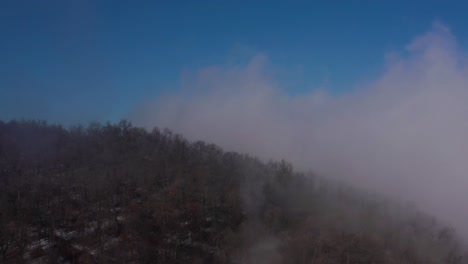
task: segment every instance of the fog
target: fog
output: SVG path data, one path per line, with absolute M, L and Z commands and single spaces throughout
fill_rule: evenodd
M 386 59 L 385 69 L 377 78 L 359 87 L 350 83 L 350 92 L 330 94 L 326 87 L 314 89 L 307 93 L 292 96 L 268 69 L 270 63 L 265 55 L 254 56 L 246 65 L 214 66 L 205 68 L 184 79 L 182 86 L 178 91 L 145 101 L 130 117 L 134 123 L 150 128 L 156 126 L 169 128 L 193 140 L 203 140 L 215 143 L 228 150 L 246 152 L 264 159 L 285 159 L 293 163 L 299 170 L 310 170 L 327 177 L 332 177 L 407 201 L 413 201 L 417 206 L 454 226 L 464 237 L 468 238 L 468 139 L 468 70 L 466 58 L 449 28 L 436 22 L 430 31 L 411 40 L 407 46 L 391 54 L 382 54 Z

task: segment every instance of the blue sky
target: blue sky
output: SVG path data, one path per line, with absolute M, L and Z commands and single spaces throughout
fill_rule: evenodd
M 468 46 L 468 19 L 466 12 L 468 5 L 445 1 L 362 1 L 358 5 L 353 1 L 232 1 L 121 1 L 62 0 L 52 1 L 1 0 L 0 5 L 0 119 L 23 118 L 38 118 L 66 124 L 96 120 L 117 120 L 124 117 L 144 100 L 179 88 L 182 73 L 209 66 L 241 63 L 258 53 L 266 54 L 274 67 L 277 80 L 296 94 L 322 85 L 333 92 L 342 92 L 352 88 L 354 84 L 371 79 L 383 69 L 385 54 L 402 48 L 416 36 L 429 30 L 434 21 L 441 21 L 450 27 L 462 47 Z

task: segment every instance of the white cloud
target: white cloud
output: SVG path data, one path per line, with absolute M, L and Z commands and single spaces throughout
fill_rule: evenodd
M 247 65 L 203 68 L 191 78 L 184 81 L 184 87 L 178 92 L 160 97 L 142 107 L 133 118 L 135 123 L 149 127 L 167 127 L 192 139 L 200 139 L 218 144 L 229 150 L 247 152 L 265 159 L 286 159 L 302 169 L 310 169 L 331 177 L 337 177 L 360 186 L 414 201 L 422 208 L 451 223 L 468 237 L 468 145 L 468 69 L 465 58 L 449 28 L 436 22 L 431 31 L 414 39 L 403 52 L 388 56 L 387 67 L 380 77 L 370 84 L 345 95 L 330 95 L 324 90 L 316 90 L 304 95 L 291 96 L 270 77 L 265 69 L 268 62 L 264 55 L 255 56 Z

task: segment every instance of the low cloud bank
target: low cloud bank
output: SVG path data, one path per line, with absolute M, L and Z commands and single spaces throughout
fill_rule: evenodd
M 421 208 L 456 227 L 463 236 L 468 237 L 468 66 L 465 56 L 448 28 L 436 23 L 429 32 L 412 40 L 402 52 L 391 54 L 388 58 L 385 71 L 371 83 L 345 94 L 333 95 L 320 88 L 306 94 L 290 96 L 267 71 L 268 61 L 264 55 L 254 56 L 248 64 L 226 67 L 211 67 L 202 69 L 185 81 L 180 91 L 162 96 L 143 104 L 131 118 L 136 124 L 148 127 L 167 127 L 193 140 L 203 140 L 218 144 L 228 150 L 246 152 L 264 159 L 287 159 L 300 169 L 314 171 L 328 177 L 335 177 L 359 186 L 414 202 Z

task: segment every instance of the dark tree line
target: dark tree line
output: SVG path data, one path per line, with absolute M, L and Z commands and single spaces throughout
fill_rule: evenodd
M 298 173 L 285 161 L 264 163 L 247 155 L 224 151 L 215 145 L 199 142 L 190 142 L 168 130 L 155 129 L 149 132 L 124 121 L 117 124 L 92 124 L 87 127 L 77 126 L 67 129 L 40 121 L 0 122 L 0 259 L 5 263 L 168 263 L 256 263 L 260 261 L 280 263 L 466 263 L 463 251 L 452 230 L 439 225 L 435 220 L 413 209 L 395 205 L 375 195 L 367 193 L 311 175 Z

